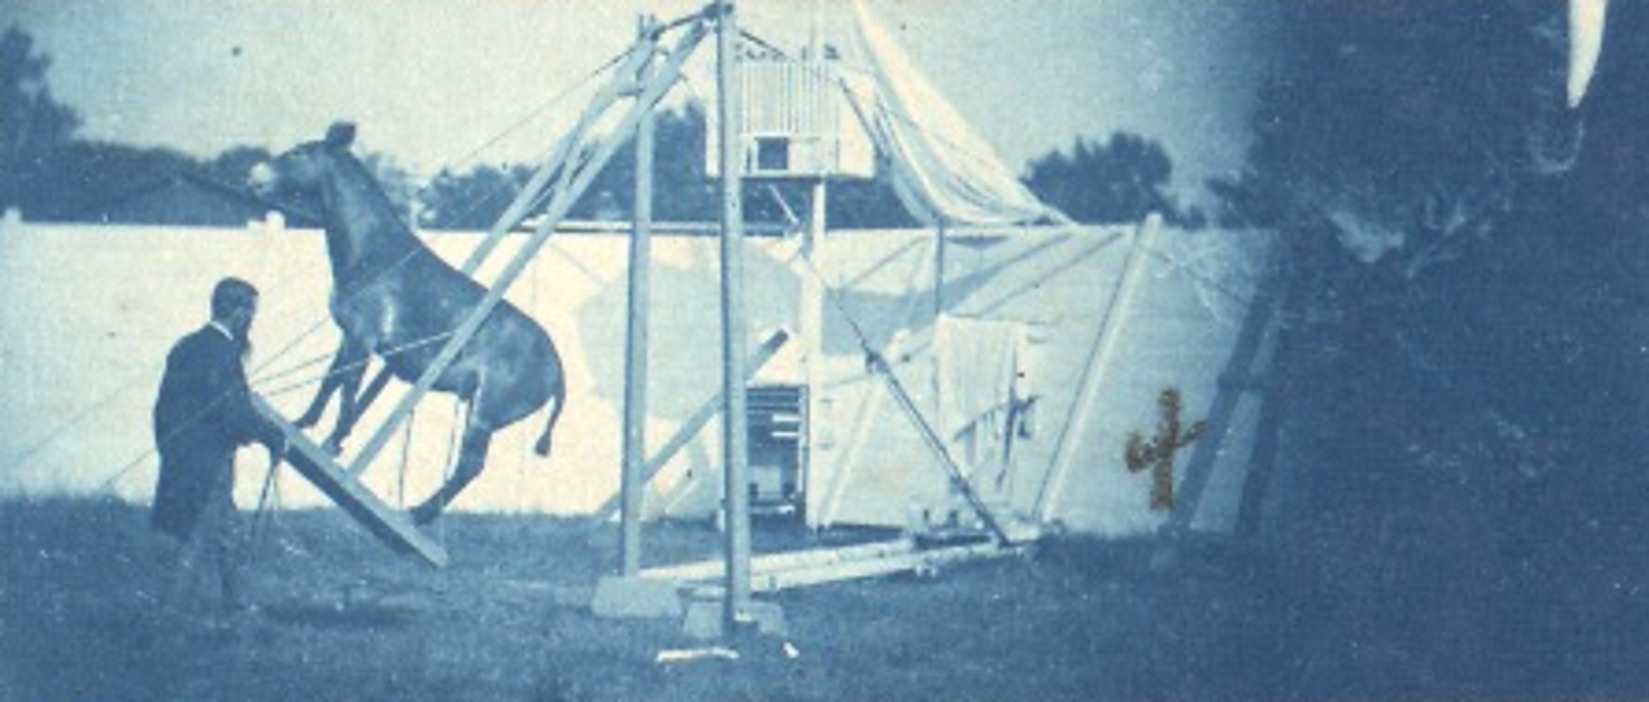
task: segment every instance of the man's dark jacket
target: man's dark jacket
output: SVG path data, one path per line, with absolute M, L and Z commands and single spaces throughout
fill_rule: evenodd
M 269 424 L 253 410 L 241 355 L 241 345 L 218 328 L 208 325 L 182 338 L 170 351 L 153 414 L 153 428 L 161 463 L 151 519 L 154 528 L 185 539 L 194 529 L 210 499 L 232 499 L 233 458 L 237 447 L 256 441 L 280 441 L 279 429 Z

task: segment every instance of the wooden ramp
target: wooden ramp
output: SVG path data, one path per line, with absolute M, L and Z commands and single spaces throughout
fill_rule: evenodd
M 260 396 L 252 394 L 252 405 L 258 413 L 284 430 L 290 445 L 284 459 L 329 498 L 382 542 L 398 553 L 415 556 L 438 568 L 445 567 L 450 560 L 444 548 L 418 530 L 405 513 L 386 504 L 344 469 L 323 449 L 282 416 Z

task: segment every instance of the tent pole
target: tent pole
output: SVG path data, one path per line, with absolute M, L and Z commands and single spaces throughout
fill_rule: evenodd
M 1090 349 L 1068 420 L 1060 435 L 1050 469 L 1037 500 L 1035 513 L 1039 522 L 1048 522 L 1058 506 L 1069 470 L 1074 460 L 1100 387 L 1106 374 L 1123 323 L 1129 315 L 1145 253 L 1161 224 L 1161 215 L 1152 212 L 1135 231 L 1129 256 L 1111 296 L 1105 313 Z

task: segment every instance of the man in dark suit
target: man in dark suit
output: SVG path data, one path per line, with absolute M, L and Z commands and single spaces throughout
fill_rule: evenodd
M 233 500 L 234 455 L 238 447 L 258 441 L 270 448 L 272 463 L 285 453 L 285 432 L 253 411 L 243 361 L 250 348 L 248 339 L 257 304 L 257 289 L 243 280 L 227 277 L 213 288 L 210 323 L 180 340 L 170 351 L 153 414 L 153 428 L 161 465 L 151 517 L 151 527 L 176 539 L 176 574 L 166 600 L 169 607 L 185 607 L 184 597 L 194 597 L 202 565 L 209 565 L 217 576 L 225 609 L 233 612 L 243 608 L 237 560 L 240 532 Z

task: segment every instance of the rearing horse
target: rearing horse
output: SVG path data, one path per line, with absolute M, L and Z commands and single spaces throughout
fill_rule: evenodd
M 296 198 L 311 207 L 323 222 L 333 280 L 329 308 L 344 337 L 316 397 L 298 423 L 301 427 L 316 424 L 334 392 L 341 395 L 339 417 L 326 445 L 336 451 L 382 383 L 376 380 L 363 397 L 358 391 L 370 357 L 381 357 L 389 373 L 411 384 L 424 374 L 455 330 L 473 313 L 488 291 L 478 283 L 438 257 L 405 226 L 377 183 L 349 150 L 355 131 L 353 124 L 334 124 L 323 140 L 304 143 L 253 169 L 249 181 L 254 190 L 265 197 Z M 544 429 L 534 448 L 539 455 L 548 455 L 552 431 L 565 405 L 565 381 L 560 357 L 544 328 L 514 306 L 502 301 L 433 384 L 433 389 L 454 394 L 467 406 L 460 456 L 449 480 L 411 513 L 419 524 L 431 522 L 482 471 L 492 434 L 554 401 Z

